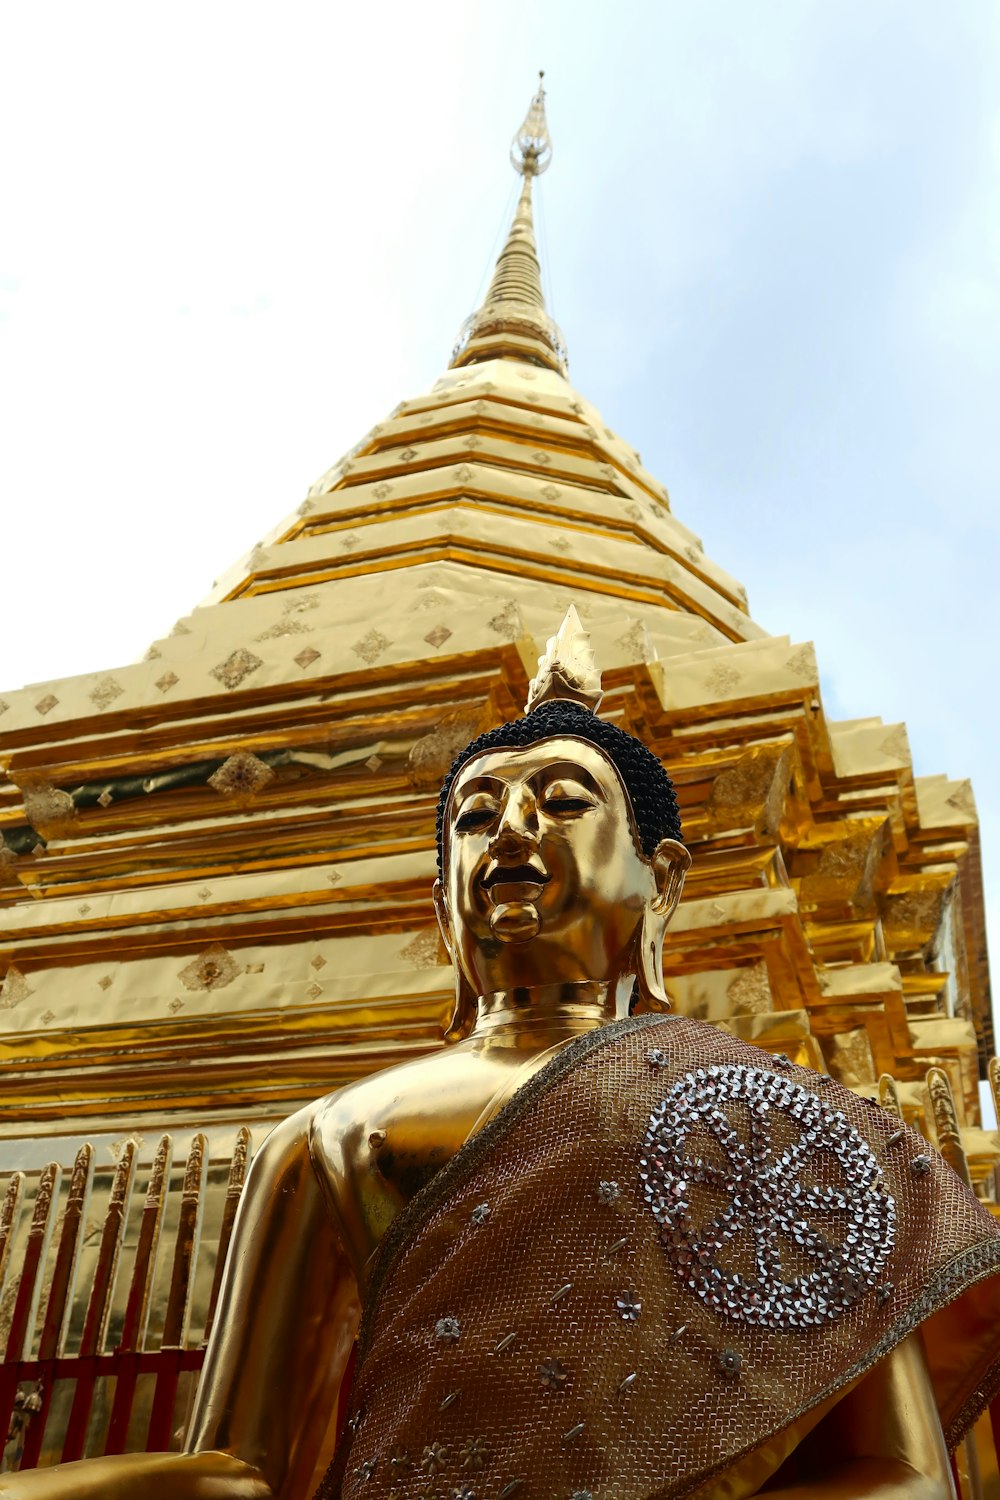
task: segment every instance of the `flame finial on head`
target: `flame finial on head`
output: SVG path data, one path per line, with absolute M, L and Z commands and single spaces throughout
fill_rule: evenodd
M 547 640 L 545 653 L 539 658 L 536 674 L 530 684 L 525 712 L 530 714 L 544 702 L 555 700 L 569 700 L 580 704 L 596 713 L 602 700 L 601 675 L 597 667 L 589 636 L 584 629 L 575 606 L 570 605 L 556 635 Z

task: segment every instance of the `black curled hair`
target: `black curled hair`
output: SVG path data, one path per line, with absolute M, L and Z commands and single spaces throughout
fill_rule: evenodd
M 438 871 L 443 879 L 443 847 L 445 807 L 456 777 L 465 764 L 477 755 L 501 748 L 522 748 L 552 737 L 569 736 L 587 741 L 603 752 L 616 768 L 626 789 L 633 809 L 644 855 L 651 857 L 660 841 L 666 838 L 680 841 L 683 837 L 674 786 L 658 758 L 641 741 L 571 700 L 550 700 L 517 720 L 494 727 L 469 743 L 454 760 L 442 786 L 438 807 L 436 828 Z

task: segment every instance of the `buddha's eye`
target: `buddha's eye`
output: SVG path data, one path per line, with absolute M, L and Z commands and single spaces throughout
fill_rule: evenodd
M 569 817 L 583 813 L 595 807 L 597 803 L 593 795 L 577 783 L 572 781 L 557 781 L 550 784 L 542 793 L 540 800 L 542 808 L 546 813 L 559 817 Z
M 455 827 L 458 832 L 475 832 L 489 827 L 496 819 L 499 810 L 494 802 L 483 802 L 477 801 L 465 805 L 456 818 Z

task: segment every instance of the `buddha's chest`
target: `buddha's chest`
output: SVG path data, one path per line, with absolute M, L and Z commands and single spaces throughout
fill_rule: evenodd
M 324 1129 L 329 1147 L 327 1165 L 331 1170 L 340 1223 L 359 1272 L 366 1266 L 393 1219 L 422 1191 L 533 1070 L 521 1057 L 513 1067 L 506 1059 L 463 1058 L 459 1056 L 440 1058 L 434 1074 L 409 1080 L 407 1089 L 388 1086 L 366 1090 L 365 1096 L 347 1102 L 365 1105 L 350 1119 L 341 1116 L 334 1130 Z

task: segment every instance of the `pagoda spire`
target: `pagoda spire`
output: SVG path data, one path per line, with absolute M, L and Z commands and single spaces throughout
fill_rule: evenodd
M 533 221 L 532 182 L 551 164 L 552 146 L 545 115 L 545 93 L 539 73 L 539 84 L 526 116 L 511 145 L 511 163 L 524 180 L 511 227 L 499 257 L 487 294 L 480 308 L 465 321 L 453 352 L 452 368 L 503 356 L 541 365 L 565 375 L 567 370 L 566 351 L 561 332 L 546 311 Z

